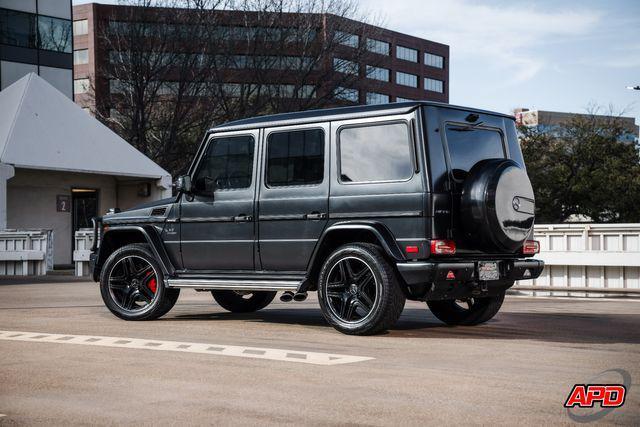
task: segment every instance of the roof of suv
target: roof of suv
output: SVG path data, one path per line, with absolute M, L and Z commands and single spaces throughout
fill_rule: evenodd
M 411 101 L 406 102 L 372 105 L 362 105 L 286 113 L 260 116 L 228 122 L 211 128 L 211 132 L 239 130 L 260 127 L 265 127 L 292 124 L 298 124 L 342 119 L 369 117 L 390 114 L 404 114 L 422 105 L 454 109 L 484 114 L 496 115 L 515 120 L 514 117 L 506 114 L 430 101 Z

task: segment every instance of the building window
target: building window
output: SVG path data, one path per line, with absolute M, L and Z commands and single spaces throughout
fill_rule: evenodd
M 32 48 L 36 48 L 37 39 L 36 34 L 36 24 L 35 15 L 27 13 L 18 12 L 13 10 L 0 9 L 0 43 L 13 46 Z
M 88 51 L 88 49 L 83 49 L 81 50 L 75 50 L 74 53 L 74 65 L 77 65 L 88 64 L 89 60 Z
M 389 124 L 342 128 L 339 134 L 340 181 L 344 183 L 396 181 L 409 179 L 413 174 L 413 170 L 411 150 L 411 143 L 407 123 L 393 123 Z
M 74 35 L 87 35 L 88 33 L 88 20 L 84 19 L 86 20 L 78 20 L 73 22 L 73 31 Z
M 441 55 L 432 54 L 427 52 L 424 56 L 424 61 L 425 65 L 437 68 L 444 68 L 444 57 L 440 56 Z
M 390 79 L 390 70 L 385 68 L 376 67 L 368 65 L 367 64 L 366 69 L 367 78 L 388 82 Z
M 441 93 L 443 93 L 443 84 L 444 82 L 440 80 L 428 78 L 424 78 L 424 86 L 425 90 L 430 91 Z
M 252 180 L 254 149 L 254 139 L 250 136 L 238 136 L 218 138 L 211 140 L 194 179 L 194 189 L 197 194 L 211 195 L 215 191 L 241 189 L 250 187 Z
M 340 31 L 335 31 L 335 41 L 340 44 L 351 47 L 357 48 L 359 44 L 359 36 L 354 34 L 349 33 Z
M 418 61 L 418 52 L 417 50 L 401 46 L 397 46 L 396 51 L 396 57 L 399 59 L 417 63 Z
M 413 102 L 416 100 L 406 98 L 398 97 L 396 97 L 396 101 L 394 102 Z
M 384 94 L 372 92 L 368 92 L 366 95 L 366 104 L 385 104 L 390 102 L 389 97 L 389 96 Z
M 87 78 L 83 78 L 81 79 L 75 79 L 74 82 L 74 94 L 83 94 L 88 92 L 90 87 L 90 80 Z
M 359 102 L 359 91 L 356 89 L 341 87 L 337 87 L 334 91 L 334 98 L 340 100 L 348 101 L 356 103 Z
M 309 185 L 319 184 L 323 181 L 324 167 L 324 132 L 320 128 L 311 130 L 271 133 L 268 138 L 267 159 L 267 173 L 266 182 L 269 187 Z
M 415 75 L 402 72 L 397 72 L 396 75 L 396 84 L 406 86 L 414 87 L 414 88 L 418 86 L 418 76 Z
M 60 52 L 71 53 L 72 43 L 72 21 L 39 15 L 38 18 L 38 44 L 40 49 Z
M 359 74 L 359 65 L 355 62 L 348 60 L 340 58 L 334 58 L 333 64 L 335 71 L 347 74 L 352 74 L 356 75 Z
M 391 55 L 390 54 L 390 44 L 386 42 L 378 40 L 372 39 L 367 39 L 367 50 L 371 52 L 387 56 Z

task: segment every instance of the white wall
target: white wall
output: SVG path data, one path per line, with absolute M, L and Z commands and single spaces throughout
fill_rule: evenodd
M 72 264 L 72 212 L 56 212 L 56 195 L 68 195 L 71 200 L 72 188 L 99 189 L 98 215 L 103 215 L 111 208 L 117 207 L 124 210 L 162 197 L 161 189 L 157 187 L 155 181 L 150 181 L 151 191 L 150 197 L 141 197 L 137 195 L 138 187 L 142 181 L 118 180 L 112 176 L 15 168 L 15 176 L 9 179 L 7 186 L 7 229 L 54 229 L 54 264 Z
M 9 180 L 7 195 L 7 227 L 11 229 L 36 229 L 41 228 L 54 230 L 54 264 L 72 264 L 72 212 L 57 212 L 56 205 L 56 195 L 67 195 L 71 198 L 71 189 L 75 187 L 95 188 L 99 190 L 99 201 L 98 205 L 99 213 L 103 214 L 116 204 L 116 180 L 111 176 L 32 170 L 16 168 L 14 177 Z

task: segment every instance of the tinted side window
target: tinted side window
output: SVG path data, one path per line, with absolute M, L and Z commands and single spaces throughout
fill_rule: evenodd
M 505 154 L 503 141 L 501 133 L 493 130 L 472 128 L 468 126 L 446 125 L 446 136 L 452 171 L 455 177 L 461 177 L 463 172 L 468 172 L 474 164 L 483 159 L 498 158 L 504 158 Z
M 236 137 L 226 137 L 214 139 L 210 142 L 206 152 L 201 161 L 194 183 L 196 192 L 209 192 L 213 190 L 223 190 L 247 188 L 251 186 L 253 165 L 254 145 L 254 140 L 252 136 L 238 136 Z
M 320 128 L 311 130 L 272 133 L 268 136 L 266 184 L 271 187 L 278 186 L 308 185 L 321 183 L 323 179 L 324 165 L 324 133 Z
M 413 166 L 411 156 L 411 143 L 408 126 L 404 123 L 394 123 L 381 125 L 372 125 L 364 127 L 354 127 L 342 129 L 339 134 L 340 168 L 340 181 L 345 182 L 397 181 L 409 179 L 413 174 Z

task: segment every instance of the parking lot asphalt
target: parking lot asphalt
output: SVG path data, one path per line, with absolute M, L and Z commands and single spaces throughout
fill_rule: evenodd
M 611 369 L 624 369 L 632 378 L 625 404 L 597 422 L 634 425 L 640 424 L 640 301 L 591 299 L 541 299 L 508 296 L 501 312 L 488 324 L 472 327 L 447 327 L 434 318 L 423 303 L 408 302 L 397 326 L 386 334 L 369 337 L 343 336 L 325 323 L 314 295 L 302 303 L 275 302 L 260 312 L 243 315 L 229 314 L 214 303 L 210 294 L 183 290 L 177 305 L 161 320 L 129 323 L 116 318 L 102 305 L 97 284 L 65 278 L 41 280 L 0 280 L 0 425 L 117 425 L 185 425 L 204 424 L 227 425 L 335 425 L 572 424 L 563 405 L 572 387 Z M 619 374 L 609 372 L 597 382 L 621 382 Z

